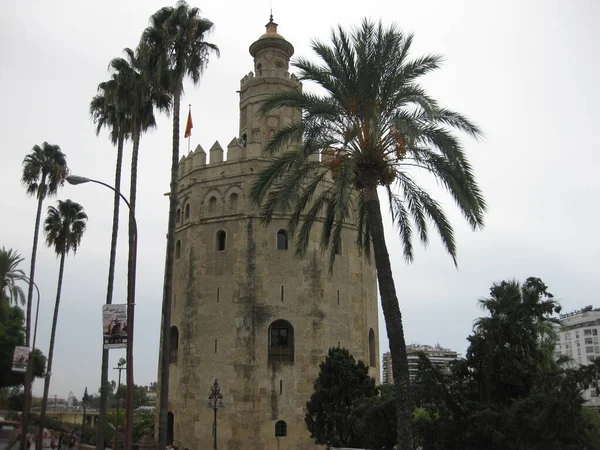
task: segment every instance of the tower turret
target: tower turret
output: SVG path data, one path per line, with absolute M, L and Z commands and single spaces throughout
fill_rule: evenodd
M 240 95 L 240 141 L 246 143 L 246 157 L 259 157 L 270 139 L 280 127 L 301 120 L 301 110 L 292 108 L 285 108 L 271 112 L 268 116 L 260 117 L 258 111 L 261 105 L 269 95 L 287 90 L 301 90 L 302 86 L 295 76 L 289 73 L 289 67 L 290 59 L 294 52 L 294 47 L 282 35 L 277 32 L 277 26 L 271 14 L 270 20 L 266 25 L 266 32 L 250 45 L 249 51 L 254 59 L 254 73 L 251 72 L 241 80 Z

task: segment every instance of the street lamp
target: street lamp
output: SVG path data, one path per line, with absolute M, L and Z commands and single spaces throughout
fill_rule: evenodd
M 217 380 L 216 378 L 211 389 L 211 393 L 208 398 L 209 400 L 207 407 L 212 408 L 214 412 L 214 416 L 212 433 L 213 435 L 213 450 L 217 450 L 217 409 L 224 407 L 222 394 L 220 392 L 220 387 Z
M 124 358 L 120 358 L 117 365 L 114 369 L 119 371 L 118 382 L 118 384 L 116 396 L 117 403 L 116 414 L 116 420 L 115 427 L 119 426 L 118 425 L 119 417 L 120 395 L 121 376 L 121 372 L 126 368 L 122 367 L 125 365 L 126 361 Z
M 65 178 L 69 184 L 76 185 L 92 182 L 106 187 L 120 196 L 127 206 L 129 210 L 129 216 L 133 225 L 133 236 L 129 243 L 131 256 L 129 262 L 128 275 L 127 304 L 127 335 L 126 358 L 127 362 L 126 373 L 126 382 L 127 386 L 126 403 L 125 450 L 131 450 L 132 446 L 133 422 L 133 386 L 134 382 L 133 371 L 133 348 L 134 326 L 135 286 L 137 257 L 137 224 L 134 212 L 129 202 L 122 193 L 110 185 L 101 181 L 80 176 L 74 175 L 70 175 Z

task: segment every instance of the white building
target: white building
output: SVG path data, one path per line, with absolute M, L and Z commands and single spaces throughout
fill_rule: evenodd
M 439 345 L 434 346 L 415 344 L 411 344 L 406 347 L 409 370 L 409 376 L 411 383 L 415 379 L 418 369 L 419 358 L 418 353 L 422 352 L 426 354 L 433 365 L 445 370 L 450 362 L 456 360 L 458 356 L 457 352 L 444 348 Z M 388 352 L 383 354 L 382 361 L 382 384 L 393 384 L 393 375 L 391 354 Z
M 565 314 L 560 315 L 562 326 L 558 333 L 558 336 L 555 353 L 556 357 L 565 356 L 572 358 L 572 365 L 588 365 L 595 359 L 600 357 L 600 342 L 599 338 L 600 322 L 600 308 L 594 309 L 591 305 L 582 309 Z M 584 391 L 583 396 L 586 402 L 586 406 L 600 408 L 600 400 L 598 390 L 595 385 L 591 385 Z

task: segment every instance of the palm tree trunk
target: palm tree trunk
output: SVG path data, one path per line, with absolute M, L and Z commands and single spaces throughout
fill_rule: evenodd
M 60 266 L 54 312 L 51 333 L 50 344 L 47 365 L 47 373 L 44 384 L 44 391 L 40 416 L 39 419 L 39 430 L 36 444 L 36 448 L 42 449 L 43 434 L 45 417 L 47 406 L 50 382 L 52 367 L 54 347 L 60 300 L 66 253 L 64 250 L 61 254 Z
M 129 343 L 127 359 L 126 374 L 127 385 L 126 398 L 126 404 L 133 407 L 133 393 L 134 385 L 133 372 L 134 368 L 133 363 L 132 351 L 134 332 L 134 311 L 135 305 L 132 303 L 135 298 L 135 285 L 136 275 L 135 271 L 137 254 L 137 232 L 135 222 L 135 213 L 137 189 L 137 175 L 140 131 L 136 130 L 133 134 L 133 147 L 131 164 L 130 191 L 129 235 L 128 258 L 128 274 L 127 278 L 128 288 L 127 331 Z M 133 408 L 126 408 L 126 431 L 132 430 L 133 424 Z M 128 442 L 131 437 L 130 433 L 126 433 L 125 441 L 132 449 L 133 442 Z
M 165 448 L 167 444 L 169 371 L 170 330 L 172 285 L 175 242 L 176 210 L 178 206 L 177 187 L 178 177 L 180 101 L 181 90 L 179 88 L 174 94 L 172 153 L 172 160 L 170 190 L 170 198 L 167 243 L 163 296 L 162 312 L 160 366 L 159 426 L 158 435 L 159 448 Z
M 402 319 L 398 301 L 388 252 L 386 244 L 380 206 L 376 186 L 365 188 L 365 198 L 368 224 L 371 230 L 372 243 L 380 295 L 392 360 L 393 377 L 396 390 L 398 450 L 412 450 L 411 424 L 411 403 L 410 399 L 408 366 Z
M 100 404 L 98 422 L 96 450 L 104 450 L 104 432 L 106 424 L 106 416 L 108 400 L 108 390 L 109 350 L 104 350 L 104 345 L 102 342 L 101 386 L 100 384 Z M 115 264 L 116 266 L 116 252 L 118 232 L 120 197 L 116 191 L 114 195 L 113 221 L 108 275 L 106 301 L 106 304 L 111 304 L 113 295 Z M 120 133 L 118 137 L 117 150 L 117 157 L 115 171 L 115 180 L 114 184 L 115 190 L 120 191 L 122 165 L 124 141 L 124 134 Z
M 43 172 L 39 187 L 42 191 L 38 191 L 38 205 L 36 215 L 33 244 L 30 269 L 29 280 L 28 296 L 26 312 L 26 346 L 29 347 L 31 340 L 31 318 L 35 271 L 36 258 L 43 201 L 45 197 L 46 176 Z M 29 422 L 29 415 L 31 404 L 32 367 L 32 354 L 30 353 L 24 381 L 24 391 L 25 396 L 24 403 L 24 412 L 22 420 L 22 433 L 20 443 L 20 450 L 26 450 L 26 438 Z

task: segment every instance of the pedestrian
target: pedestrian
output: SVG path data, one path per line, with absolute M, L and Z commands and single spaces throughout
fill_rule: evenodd
M 32 438 L 31 434 L 27 434 L 26 439 L 26 446 L 27 450 L 30 450 L 32 442 L 31 443 Z
M 55 437 L 53 437 L 55 436 L 51 437 L 51 449 L 54 450 L 55 450 L 56 446 L 57 446 L 57 442 Z
M 58 450 L 61 450 L 62 448 L 64 437 L 64 432 L 61 431 L 61 432 L 58 438 Z

